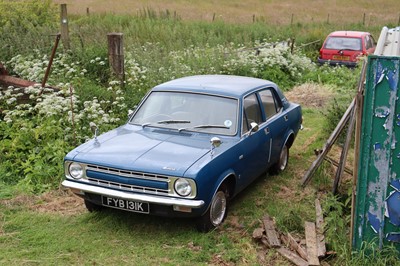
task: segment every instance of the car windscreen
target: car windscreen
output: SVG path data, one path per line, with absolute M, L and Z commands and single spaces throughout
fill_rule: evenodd
M 144 127 L 148 126 L 175 129 L 179 131 L 189 131 L 209 133 L 214 134 L 231 135 L 235 135 L 237 131 L 238 107 L 238 100 L 231 98 L 205 94 L 169 91 L 152 91 L 140 106 L 131 119 L 129 123 L 140 125 Z
M 330 36 L 327 40 L 324 48 L 328 49 L 337 50 L 350 50 L 361 51 L 362 49 L 361 40 L 360 38 L 342 37 L 336 37 Z

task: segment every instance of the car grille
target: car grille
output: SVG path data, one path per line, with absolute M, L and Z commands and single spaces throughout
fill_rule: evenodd
M 89 182 L 95 185 L 110 188 L 122 190 L 131 192 L 135 192 L 159 195 L 172 195 L 173 193 L 170 188 L 171 178 L 167 176 L 140 172 L 123 170 L 94 165 L 86 165 L 86 175 Z

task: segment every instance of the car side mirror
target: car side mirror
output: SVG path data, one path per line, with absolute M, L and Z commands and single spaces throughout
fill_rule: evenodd
M 250 123 L 251 127 L 249 131 L 249 135 L 248 133 L 249 137 L 253 132 L 257 132 L 259 130 L 259 126 L 256 122 L 252 122 Z
M 214 149 L 219 147 L 221 145 L 222 141 L 217 137 L 212 137 L 210 141 L 211 145 L 210 155 L 213 156 L 214 154 Z
M 98 131 L 98 126 L 93 122 L 91 122 L 89 123 L 91 131 L 94 135 L 94 137 L 97 141 Z

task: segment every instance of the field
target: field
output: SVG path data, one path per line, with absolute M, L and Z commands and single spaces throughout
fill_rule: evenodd
M 317 197 L 321 200 L 325 218 L 325 235 L 330 255 L 322 260 L 323 265 L 399 265 L 397 253 L 389 249 L 369 255 L 362 250 L 352 253 L 349 241 L 350 198 L 351 176 L 345 173 L 337 197 L 331 194 L 335 167 L 325 161 L 318 169 L 308 186 L 301 188 L 301 179 L 314 160 L 316 149 L 321 149 L 355 94 L 360 69 L 334 68 L 314 64 L 318 49 L 327 33 L 336 29 L 353 29 L 371 31 L 377 39 L 382 26 L 394 27 L 399 21 L 398 1 L 322 1 L 318 0 L 284 1 L 263 0 L 236 1 L 166 1 L 53 0 L 68 5 L 71 49 L 67 52 L 61 42 L 54 60 L 48 83 L 61 89 L 59 93 L 41 93 L 38 87 L 27 91 L 30 101 L 18 105 L 18 88 L 2 88 L 0 99 L 0 265 L 261 265 L 292 265 L 272 249 L 267 249 L 252 239 L 253 230 L 260 227 L 262 218 L 267 214 L 274 218 L 279 232 L 289 232 L 299 239 L 304 239 L 304 222 L 315 220 L 314 202 Z M 162 218 L 110 210 L 97 213 L 88 213 L 79 198 L 60 188 L 63 177 L 63 158 L 70 149 L 92 137 L 88 122 L 96 121 L 102 133 L 125 122 L 128 112 L 153 85 L 178 77 L 203 73 L 244 75 L 274 80 L 282 89 L 289 100 L 302 104 L 304 129 L 300 132 L 291 150 L 288 170 L 277 176 L 263 175 L 232 202 L 226 222 L 219 228 L 206 234 L 196 232 L 192 220 Z M 12 75 L 39 82 L 43 79 L 56 33 L 59 29 L 59 6 L 47 6 L 45 1 L 28 0 L 26 5 L 13 5 L 13 1 L 0 0 L 0 48 L 0 60 Z M 111 32 L 122 32 L 124 36 L 126 83 L 124 87 L 112 76 L 108 65 L 106 35 Z M 329 155 L 337 160 L 341 153 L 340 138 Z M 347 164 L 350 169 L 354 162 L 352 149 Z M 286 40 L 295 40 L 293 52 Z
M 133 14 L 149 9 L 159 12 L 165 12 L 167 9 L 171 14 L 175 14 L 185 20 L 202 20 L 206 21 L 219 20 L 234 23 L 249 23 L 253 22 L 253 16 L 269 24 L 314 23 L 329 22 L 342 27 L 352 23 L 360 23 L 364 22 L 368 27 L 378 23 L 385 25 L 398 23 L 400 17 L 398 6 L 398 1 L 394 0 L 380 1 L 367 1 L 357 0 L 353 1 L 339 0 L 335 1 L 309 0 L 294 1 L 288 0 L 270 0 L 266 1 L 260 0 L 248 0 L 244 1 L 236 0 L 231 1 L 227 0 L 223 0 L 215 1 L 211 0 L 201 1 L 185 0 L 171 1 L 166 0 L 154 1 L 139 0 L 135 1 L 125 0 L 114 1 L 100 0 L 93 1 L 87 0 L 80 1 L 74 0 L 55 0 L 54 3 L 60 4 L 64 3 L 67 4 L 69 12 L 73 14 L 86 14 L 88 8 L 90 13 L 100 13 Z

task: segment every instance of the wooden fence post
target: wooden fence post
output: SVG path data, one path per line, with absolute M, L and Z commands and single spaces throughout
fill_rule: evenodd
M 69 50 L 70 48 L 70 42 L 69 35 L 68 24 L 67 5 L 65 4 L 61 4 L 61 16 L 60 14 L 61 22 L 60 20 L 61 26 L 61 39 L 65 50 Z
M 117 77 L 121 84 L 122 87 L 123 85 L 125 76 L 124 75 L 124 61 L 123 40 L 123 34 L 121 33 L 109 33 L 108 35 L 107 33 L 108 45 L 108 52 L 109 62 L 111 69 L 112 73 Z

